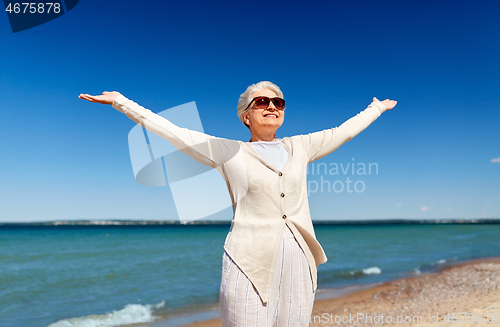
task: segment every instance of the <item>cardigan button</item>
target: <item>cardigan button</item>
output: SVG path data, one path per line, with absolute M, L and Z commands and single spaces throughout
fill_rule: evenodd
M 282 218 L 285 219 L 288 217 L 285 215 L 283 215 Z
M 280 171 L 278 175 L 281 176 L 284 174 L 281 172 Z
M 284 193 L 281 193 L 281 196 L 282 198 L 286 196 L 285 195 Z

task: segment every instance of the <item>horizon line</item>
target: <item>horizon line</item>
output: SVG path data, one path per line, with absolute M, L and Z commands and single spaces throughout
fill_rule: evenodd
M 96 226 L 147 226 L 204 225 L 230 225 L 233 220 L 199 220 L 187 222 L 182 222 L 178 220 L 138 220 L 116 219 L 82 219 L 78 220 L 64 220 L 42 221 L 20 222 L 0 222 L 0 227 L 29 226 Z M 406 218 L 388 218 L 386 219 L 363 219 L 331 220 L 312 220 L 313 225 L 327 225 L 372 224 L 473 224 L 500 223 L 500 218 Z

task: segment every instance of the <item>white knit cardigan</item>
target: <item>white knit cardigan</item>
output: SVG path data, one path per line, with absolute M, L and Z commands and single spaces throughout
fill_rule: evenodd
M 364 110 L 338 127 L 314 133 L 279 139 L 289 153 L 288 160 L 281 170 L 266 161 L 258 151 L 248 142 L 237 141 L 215 137 L 176 126 L 166 119 L 120 95 L 111 106 L 125 114 L 135 122 L 170 142 L 175 147 L 201 163 L 213 167 L 219 171 L 226 182 L 232 202 L 234 214 L 230 230 L 225 240 L 224 249 L 254 285 L 264 304 L 268 301 L 274 269 L 285 224 L 288 225 L 305 254 L 308 261 L 314 289 L 317 290 L 317 265 L 327 262 L 327 258 L 315 235 L 309 210 L 307 191 L 307 164 L 331 153 L 345 142 L 350 140 L 377 119 L 387 109 L 381 102 L 373 102 Z

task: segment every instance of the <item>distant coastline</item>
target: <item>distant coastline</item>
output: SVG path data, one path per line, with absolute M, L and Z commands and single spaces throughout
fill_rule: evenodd
M 56 221 L 34 222 L 0 222 L 0 228 L 7 227 L 99 227 L 148 227 L 199 226 L 229 226 L 232 221 L 208 221 L 204 220 L 192 221 L 187 223 L 183 223 L 173 220 L 164 221 L 150 220 L 60 220 Z M 366 220 L 335 220 L 313 221 L 313 226 L 334 225 L 367 225 L 402 224 L 500 224 L 500 218 L 455 219 L 452 218 L 448 219 L 388 219 Z

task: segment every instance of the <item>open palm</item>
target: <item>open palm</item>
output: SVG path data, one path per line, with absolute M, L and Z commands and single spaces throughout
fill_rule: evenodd
M 119 92 L 115 91 L 109 92 L 105 91 L 100 95 L 96 96 L 92 96 L 88 94 L 80 94 L 79 97 L 81 99 L 87 100 L 91 102 L 99 103 L 104 104 L 112 104 L 114 101 L 120 94 Z
M 395 107 L 397 103 L 397 101 L 393 100 L 385 99 L 387 100 L 379 101 L 375 96 L 373 99 L 373 102 L 380 102 L 385 106 L 387 110 L 389 110 Z

